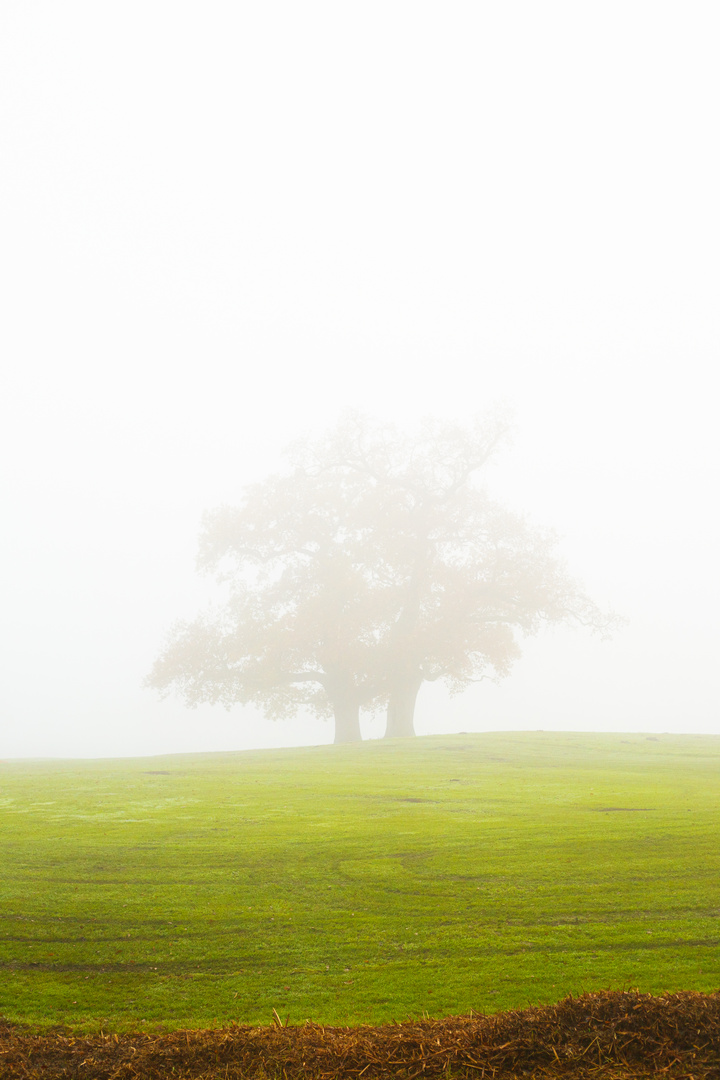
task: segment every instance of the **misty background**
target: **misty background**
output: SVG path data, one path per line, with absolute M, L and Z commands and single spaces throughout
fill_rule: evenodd
M 422 688 L 415 721 L 419 733 L 509 729 L 720 732 L 717 656 L 720 643 L 718 365 L 720 338 L 719 8 L 713 3 L 416 3 L 42 2 L 5 0 L 0 11 L 0 260 L 2 264 L 2 677 L 0 756 L 110 756 L 328 742 L 333 726 L 307 717 L 272 724 L 250 708 L 189 710 L 140 687 L 175 618 L 193 615 L 213 591 L 193 570 L 201 514 L 282 465 L 280 451 L 293 437 L 329 428 L 347 406 L 406 425 L 427 414 L 463 420 L 501 400 L 515 409 L 516 440 L 487 472 L 488 485 L 509 506 L 558 531 L 568 564 L 597 603 L 630 619 L 610 643 L 565 629 L 529 641 L 510 678 L 451 699 L 439 685 Z M 367 736 L 383 734 L 380 717 L 365 724 Z

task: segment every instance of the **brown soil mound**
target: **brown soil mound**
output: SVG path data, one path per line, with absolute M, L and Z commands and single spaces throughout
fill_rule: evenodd
M 496 1014 L 341 1028 L 308 1023 L 301 1026 L 241 1027 L 207 1030 L 182 1030 L 158 1036 L 145 1034 L 81 1037 L 65 1032 L 33 1035 L 20 1026 L 0 1021 L 0 1077 L 4 1080 L 71 1080 L 145 1080 L 277 1077 L 283 1080 L 331 1080 L 337 1077 L 371 1080 L 382 1078 L 450 1077 L 477 1078 L 563 1077 L 626 1080 L 660 1076 L 693 1080 L 720 1080 L 720 991 L 710 994 L 687 992 L 656 997 L 636 992 L 606 992 L 565 999 L 557 1005 Z

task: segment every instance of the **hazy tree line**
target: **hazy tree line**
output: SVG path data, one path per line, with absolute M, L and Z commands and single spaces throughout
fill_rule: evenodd
M 422 682 L 443 680 L 454 693 L 483 678 L 505 676 L 520 653 L 519 640 L 544 625 L 575 621 L 605 634 L 612 624 L 565 569 L 552 534 L 533 526 L 492 499 L 479 482 L 482 469 L 508 436 L 508 422 L 497 413 L 468 426 L 428 420 L 411 436 L 392 426 L 352 414 L 322 437 L 295 443 L 288 452 L 289 470 L 248 487 L 238 507 L 223 506 L 204 515 L 197 568 L 216 577 L 226 588 L 225 604 L 175 626 L 147 681 L 151 687 L 179 692 L 186 703 L 255 704 L 270 718 L 286 717 L 305 707 L 319 716 L 334 717 L 336 743 L 360 740 L 360 710 L 386 709 L 388 737 L 412 735 L 415 704 Z

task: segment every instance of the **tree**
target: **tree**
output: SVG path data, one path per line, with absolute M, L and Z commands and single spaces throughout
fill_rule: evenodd
M 552 534 L 533 527 L 495 502 L 477 482 L 477 475 L 507 436 L 508 422 L 495 413 L 469 427 L 429 420 L 413 435 L 402 435 L 394 427 L 351 414 L 320 440 L 300 441 L 289 450 L 291 470 L 249 487 L 239 508 L 222 507 L 203 518 L 198 567 L 215 575 L 229 589 L 226 605 L 191 622 L 177 624 L 147 683 L 162 690 L 178 689 L 187 702 L 256 703 L 271 717 L 285 716 L 304 706 L 323 716 L 335 715 L 335 742 L 360 740 L 359 710 L 387 707 L 387 736 L 412 736 L 415 702 L 423 681 L 444 680 L 454 693 L 483 678 L 504 676 L 520 653 L 519 636 L 535 633 L 544 624 L 575 621 L 607 634 L 615 620 L 602 614 L 567 573 Z
M 205 702 L 257 704 L 273 719 L 291 714 L 304 705 L 320 716 L 334 716 L 337 742 L 360 740 L 359 710 L 377 697 L 382 676 L 374 669 L 378 658 L 375 628 L 382 619 L 383 589 L 373 583 L 362 530 L 352 525 L 350 509 L 363 494 L 359 479 L 313 474 L 298 466 L 287 476 L 274 476 L 247 489 L 240 508 L 222 507 L 204 516 L 197 566 L 228 586 L 228 601 L 220 610 L 206 612 L 194 621 L 175 624 L 167 646 L 148 678 L 148 684 L 162 690 L 177 688 L 190 706 Z

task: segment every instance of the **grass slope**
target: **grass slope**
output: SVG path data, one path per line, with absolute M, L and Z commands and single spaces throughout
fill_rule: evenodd
M 648 992 L 717 989 L 720 985 L 720 745 L 718 737 L 590 735 L 536 732 L 449 736 L 361 745 L 127 760 L 0 763 L 0 1016 L 46 1025 L 63 1022 L 85 1030 L 270 1022 L 273 1008 L 293 1022 L 351 1023 L 536 1005 L 588 990 L 635 987 Z

